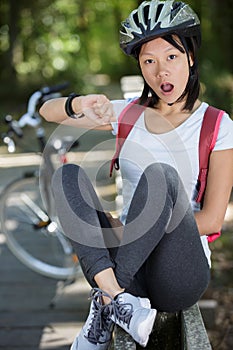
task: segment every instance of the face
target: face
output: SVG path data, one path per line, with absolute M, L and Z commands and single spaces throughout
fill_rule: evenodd
M 160 99 L 161 102 L 167 103 L 173 103 L 181 96 L 185 89 L 189 78 L 189 66 L 186 52 L 183 53 L 162 38 L 156 38 L 142 45 L 139 56 L 139 62 L 144 79 Z M 190 65 L 194 64 L 190 56 Z M 178 39 L 177 38 L 178 44 L 182 46 Z

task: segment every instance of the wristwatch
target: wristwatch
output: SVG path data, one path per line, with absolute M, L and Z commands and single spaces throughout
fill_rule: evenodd
M 72 107 L 72 102 L 74 98 L 81 96 L 82 95 L 79 95 L 75 93 L 71 93 L 68 97 L 65 104 L 65 109 L 66 113 L 70 118 L 77 119 L 84 117 L 86 115 L 82 112 L 78 113 L 75 113 Z

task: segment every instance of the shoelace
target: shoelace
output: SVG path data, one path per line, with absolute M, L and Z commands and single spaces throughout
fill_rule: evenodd
M 133 307 L 131 303 L 120 303 L 120 297 L 116 300 L 112 300 L 110 305 L 109 303 L 110 314 L 114 316 L 115 323 L 117 320 L 127 325 L 127 328 L 129 328 L 130 321 L 132 317 L 133 311 Z
M 91 292 L 90 299 L 92 299 L 93 303 L 93 316 L 91 320 L 90 326 L 88 330 L 88 335 L 85 337 L 89 340 L 88 341 L 94 344 L 103 344 L 111 340 L 111 335 L 112 329 L 111 331 L 112 322 L 114 322 L 110 319 L 109 312 L 109 305 L 104 305 L 101 300 L 103 296 L 109 297 L 112 302 L 112 299 L 108 294 L 101 290 L 97 288 L 93 288 Z M 102 336 L 105 331 L 107 336 L 105 341 L 100 341 L 100 337 Z

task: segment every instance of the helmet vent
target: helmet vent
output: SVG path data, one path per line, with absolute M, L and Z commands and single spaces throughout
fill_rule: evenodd
M 159 17 L 164 5 L 163 4 L 159 4 L 157 8 L 156 16 L 155 21 L 155 23 L 158 21 Z
M 181 2 L 174 2 L 173 5 L 173 10 L 179 9 L 178 10 L 182 7 L 184 7 L 181 5 L 185 5 Z
M 175 16 L 176 18 L 176 16 L 180 10 L 183 6 L 182 7 L 183 3 L 181 2 L 176 2 L 173 4 L 173 8 L 171 12 L 171 22 Z
M 145 23 L 147 23 L 149 15 L 149 7 L 150 9 L 149 5 L 144 7 L 144 12 L 143 10 L 144 14 Z
M 137 27 L 138 26 L 140 25 L 138 15 L 136 12 L 133 16 L 134 21 Z

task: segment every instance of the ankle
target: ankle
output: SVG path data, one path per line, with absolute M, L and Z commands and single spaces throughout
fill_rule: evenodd
M 110 300 L 113 299 L 119 294 L 123 292 L 124 292 L 124 288 L 122 288 L 119 284 L 117 280 L 114 272 L 112 268 L 108 268 L 106 269 L 101 271 L 94 276 L 94 279 L 98 287 L 99 288 L 111 297 L 108 298 L 107 296 L 103 296 L 104 298 L 104 303 L 108 304 L 112 301 Z
M 117 299 L 116 298 L 119 294 L 124 293 L 125 289 L 122 288 L 116 291 L 112 294 L 113 299 Z
M 111 297 L 103 296 L 103 300 L 104 304 L 108 304 L 112 302 L 111 301 L 112 299 L 116 299 L 116 297 L 120 294 L 124 292 L 124 289 L 113 290 L 109 290 L 105 289 L 103 290 Z

